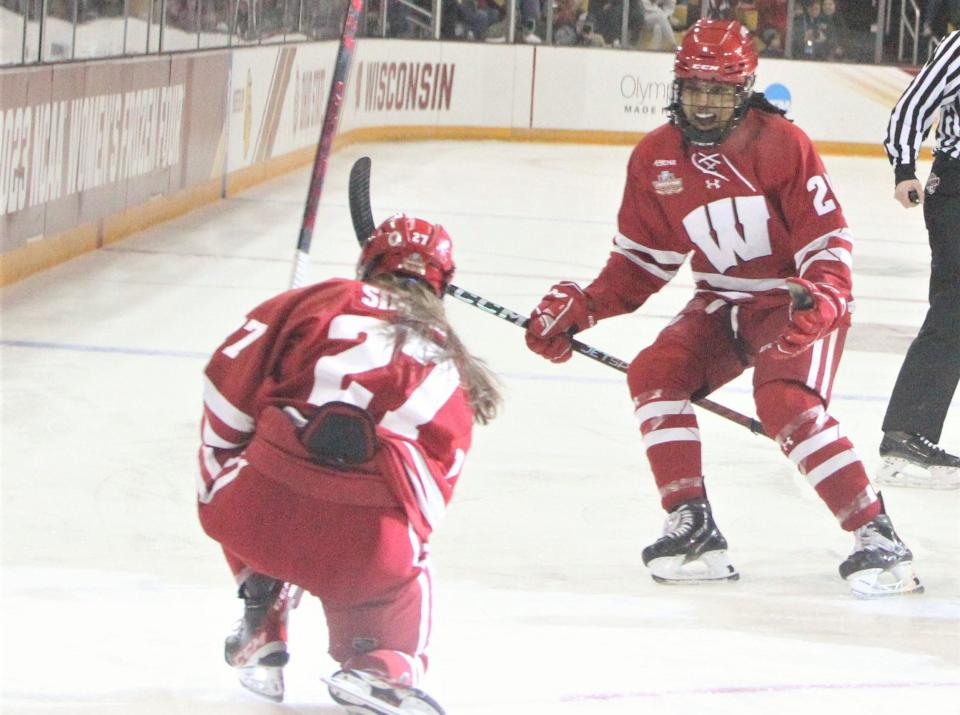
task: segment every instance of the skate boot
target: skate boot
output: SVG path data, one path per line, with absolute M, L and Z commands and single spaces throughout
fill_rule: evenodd
M 871 521 L 854 531 L 855 550 L 839 567 L 839 573 L 849 584 L 855 596 L 859 598 L 871 598 L 909 593 L 922 593 L 924 589 L 914 572 L 912 561 L 913 554 L 900 539 L 894 530 L 891 520 L 885 513 L 881 513 Z
M 332 699 L 343 707 L 352 715 L 446 715 L 441 706 L 427 694 L 416 688 L 395 685 L 372 673 L 362 670 L 341 670 L 329 678 L 322 679 L 328 686 Z
M 876 481 L 885 485 L 940 489 L 960 489 L 960 458 L 948 453 L 923 436 L 899 431 L 889 431 L 884 434 L 879 450 L 882 461 Z
M 286 647 L 287 633 L 287 616 L 291 600 L 291 585 L 259 574 L 255 574 L 242 583 L 239 594 L 245 601 L 244 615 L 238 624 L 235 632 L 226 638 L 224 651 L 226 662 L 237 669 L 241 685 L 256 694 L 277 702 L 282 701 L 284 693 L 283 669 L 289 658 Z
M 662 537 L 642 551 L 642 560 L 651 572 L 652 578 L 659 583 L 699 582 L 739 579 L 739 574 L 726 556 L 727 542 L 718 529 L 713 519 L 709 502 L 704 497 L 682 503 L 668 513 Z

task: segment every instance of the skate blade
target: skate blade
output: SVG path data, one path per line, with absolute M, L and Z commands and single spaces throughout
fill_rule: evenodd
M 901 595 L 918 595 L 924 593 L 924 588 L 915 573 L 911 562 L 907 561 L 895 565 L 889 569 L 885 570 L 877 568 L 865 570 L 851 574 L 846 579 L 855 597 L 859 599 L 873 599 Z
M 444 710 L 430 698 L 416 689 L 393 689 L 390 691 L 397 695 L 400 701 L 398 705 L 393 705 L 373 695 L 372 689 L 390 690 L 389 686 L 379 687 L 379 682 L 368 682 L 357 676 L 352 676 L 348 679 L 344 679 L 321 677 L 321 681 L 329 687 L 331 696 L 352 715 L 368 715 L 372 713 L 376 715 L 445 715 Z
M 937 467 L 925 468 L 915 464 L 906 459 L 894 457 L 885 457 L 877 474 L 876 483 L 886 486 L 947 490 L 960 489 L 960 470 L 947 467 Z
M 740 575 L 726 556 L 726 550 L 706 552 L 693 561 L 685 561 L 685 557 L 681 555 L 654 559 L 647 565 L 651 572 L 651 576 L 656 583 L 667 584 L 686 584 L 713 583 L 739 580 Z
M 284 684 L 282 668 L 255 665 L 237 669 L 240 683 L 244 688 L 258 696 L 268 699 L 274 702 L 282 702 L 284 695 Z
M 328 686 L 331 695 L 338 703 L 346 708 L 351 714 L 362 715 L 366 713 L 374 713 L 378 715 L 409 715 L 409 713 L 382 701 L 372 695 L 370 686 L 366 683 L 337 679 L 330 677 L 321 677 L 321 681 Z

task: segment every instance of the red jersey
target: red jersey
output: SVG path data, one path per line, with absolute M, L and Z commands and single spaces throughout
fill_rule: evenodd
M 633 311 L 674 277 L 689 253 L 697 292 L 709 298 L 737 303 L 759 301 L 782 304 L 789 300 L 783 279 L 796 275 L 818 283 L 829 283 L 850 299 L 851 238 L 840 206 L 819 155 L 805 133 L 781 115 L 752 108 L 724 142 L 712 148 L 686 145 L 680 130 L 669 123 L 646 135 L 632 151 L 613 250 L 606 266 L 588 289 L 600 318 Z
M 451 497 L 471 440 L 473 413 L 454 361 L 440 358 L 442 346 L 410 334 L 401 345 L 397 345 L 388 319 L 396 308 L 396 297 L 382 288 L 361 281 L 337 279 L 280 294 L 251 310 L 244 324 L 218 347 L 205 369 L 204 410 L 202 429 L 200 501 L 209 502 L 218 488 L 231 480 L 224 478 L 224 470 L 243 468 L 243 450 L 253 436 L 259 415 L 266 407 L 293 407 L 304 413 L 329 401 L 345 402 L 367 409 L 377 423 L 377 434 L 397 473 L 384 475 L 419 533 L 424 536 L 435 527 Z

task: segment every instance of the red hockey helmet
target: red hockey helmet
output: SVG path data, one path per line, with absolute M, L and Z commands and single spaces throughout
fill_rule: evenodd
M 738 22 L 722 20 L 699 20 L 687 32 L 676 54 L 674 68 L 675 81 L 671 114 L 674 122 L 692 143 L 703 145 L 716 144 L 723 140 L 746 113 L 748 100 L 752 92 L 758 60 L 757 53 L 749 31 Z M 711 83 L 733 87 L 733 116 L 716 127 L 705 130 L 694 125 L 681 102 L 684 82 L 694 81 L 702 85 Z
M 757 52 L 749 32 L 739 22 L 719 20 L 699 20 L 687 32 L 676 55 L 674 70 L 676 79 L 692 78 L 738 85 L 744 85 L 753 80 L 758 62 Z
M 358 276 L 362 279 L 368 279 L 384 273 L 392 273 L 412 277 L 426 282 L 438 296 L 442 297 L 453 276 L 455 268 L 452 255 L 452 240 L 442 226 L 419 218 L 409 217 L 401 213 L 389 218 L 381 224 L 363 246 L 358 264 Z

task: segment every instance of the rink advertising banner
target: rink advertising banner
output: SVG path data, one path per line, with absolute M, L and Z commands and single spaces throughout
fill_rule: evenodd
M 8 256 L 6 276 L 21 276 L 50 264 L 32 254 L 47 251 L 73 229 L 84 235 L 81 251 L 218 196 L 222 179 L 227 190 L 238 189 L 308 162 L 319 139 L 338 45 L 335 40 L 0 70 L 0 256 Z M 346 86 L 337 142 L 444 138 L 519 139 L 631 143 L 666 121 L 672 90 L 672 54 L 583 48 L 364 38 L 358 42 Z M 756 85 L 826 151 L 879 154 L 888 114 L 911 76 L 898 68 L 764 59 L 760 63 Z
M 229 111 L 229 170 L 233 171 L 258 164 L 293 151 L 317 144 L 330 88 L 331 73 L 337 50 L 337 42 L 237 49 L 232 56 L 232 82 Z
M 553 129 L 618 132 L 637 132 L 637 138 L 667 121 L 666 108 L 671 99 L 673 55 L 669 53 L 629 52 L 611 52 L 587 48 L 538 48 L 531 125 L 535 129 Z
M 529 121 L 532 48 L 522 46 L 491 54 L 489 46 L 453 43 L 362 40 L 358 44 L 347 82 L 339 129 L 341 135 L 357 128 L 429 127 L 435 129 L 443 127 L 509 128 L 518 123 L 526 127 Z M 322 43 L 236 49 L 232 58 L 232 83 L 229 113 L 229 171 L 235 171 L 317 144 L 330 89 L 330 80 L 338 43 Z
M 0 72 L 0 252 L 6 252 L 33 238 L 53 234 L 208 180 L 217 173 L 217 150 L 224 127 L 227 57 L 226 53 L 62 65 Z
M 598 51 L 587 48 L 545 48 L 537 48 L 531 127 L 535 128 L 589 131 L 636 131 L 638 137 L 667 121 L 673 81 L 673 54 L 667 53 Z M 911 77 L 899 68 L 827 63 L 814 63 L 761 58 L 754 89 L 763 92 L 817 142 L 858 145 L 879 155 L 889 113 Z
M 341 130 L 345 131 L 367 127 L 399 127 L 410 126 L 439 128 L 460 127 L 503 129 L 528 126 L 534 49 L 528 46 L 493 47 L 480 43 L 446 43 L 365 41 L 359 44 L 348 85 Z

